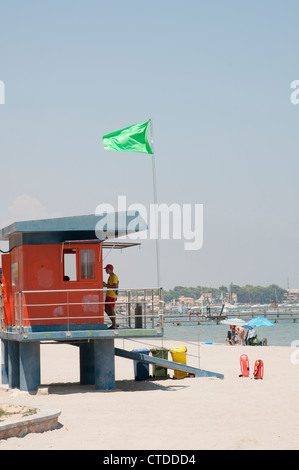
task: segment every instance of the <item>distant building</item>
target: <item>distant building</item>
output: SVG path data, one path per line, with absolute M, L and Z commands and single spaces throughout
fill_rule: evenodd
M 286 301 L 289 302 L 297 303 L 299 300 L 299 289 L 287 289 Z
M 178 299 L 179 303 L 181 303 L 185 305 L 185 306 L 192 305 L 193 305 L 195 301 L 194 298 L 190 297 L 186 297 L 182 295 Z
M 197 303 L 201 304 L 212 303 L 213 303 L 213 294 L 211 293 L 203 293 L 198 300 Z

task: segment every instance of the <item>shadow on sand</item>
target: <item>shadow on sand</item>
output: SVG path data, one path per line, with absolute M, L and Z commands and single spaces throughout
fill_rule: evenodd
M 110 393 L 127 392 L 150 391 L 158 390 L 163 391 L 170 391 L 175 392 L 186 388 L 190 386 L 190 383 L 186 383 L 184 379 L 184 385 L 181 381 L 172 379 L 156 380 L 151 379 L 142 381 L 128 380 L 117 380 L 115 384 L 116 386 L 114 390 L 97 390 L 94 385 L 83 385 L 78 382 L 75 382 L 43 384 L 42 388 L 48 389 L 48 393 L 55 395 L 91 393 Z M 194 379 L 187 379 L 187 382 Z

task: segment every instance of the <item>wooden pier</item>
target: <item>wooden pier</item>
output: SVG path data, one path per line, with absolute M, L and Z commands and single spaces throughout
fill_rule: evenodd
M 248 321 L 256 317 L 263 317 L 268 319 L 274 323 L 277 323 L 281 321 L 287 321 L 296 323 L 299 318 L 299 305 L 295 305 L 293 306 L 281 306 L 274 308 L 268 306 L 248 307 L 241 306 L 238 308 L 225 309 L 221 315 L 217 313 L 197 313 L 193 311 L 189 316 L 188 313 L 177 313 L 164 311 L 164 324 L 174 324 L 178 326 L 183 325 L 192 325 L 210 323 L 214 323 L 218 324 L 223 320 L 229 318 L 239 318 L 245 321 Z

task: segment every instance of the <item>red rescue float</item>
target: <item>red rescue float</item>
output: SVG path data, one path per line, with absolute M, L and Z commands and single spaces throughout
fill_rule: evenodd
M 245 354 L 244 354 L 240 356 L 240 363 L 241 373 L 243 377 L 249 377 L 249 363 L 248 356 Z
M 254 372 L 254 378 L 257 379 L 263 379 L 264 367 L 263 361 L 261 360 L 257 360 L 255 361 Z

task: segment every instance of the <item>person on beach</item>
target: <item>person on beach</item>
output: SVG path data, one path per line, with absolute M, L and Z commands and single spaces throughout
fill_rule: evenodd
M 235 333 L 236 335 L 235 327 L 234 325 L 230 325 L 230 329 L 227 333 L 227 341 L 228 341 L 230 345 L 235 345 Z
M 106 264 L 108 265 L 104 268 L 109 276 L 107 283 L 103 282 L 103 286 L 108 288 L 105 299 L 105 311 L 111 320 L 112 324 L 108 329 L 116 329 L 118 325 L 116 324 L 115 307 L 115 303 L 117 299 L 118 294 L 117 290 L 119 282 L 117 275 L 113 272 L 114 268 L 112 264 Z
M 245 332 L 243 328 L 242 327 L 238 325 L 236 328 L 236 331 L 239 337 L 239 345 L 244 345 L 244 336 Z
M 235 345 L 235 341 L 236 329 L 235 325 L 230 325 L 231 333 L 231 344 L 234 345 Z
M 245 337 L 245 344 L 248 345 L 253 345 L 253 340 L 256 339 L 257 339 L 257 335 L 254 329 L 250 329 L 252 330 L 247 330 Z

